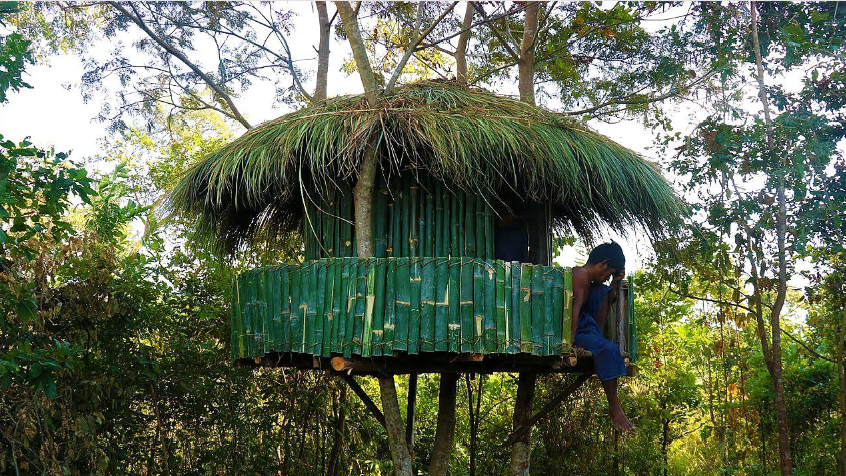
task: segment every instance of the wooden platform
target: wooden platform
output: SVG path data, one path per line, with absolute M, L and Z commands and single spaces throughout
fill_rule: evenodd
M 242 366 L 283 367 L 305 370 L 326 370 L 335 373 L 364 376 L 371 375 L 391 375 L 456 372 L 485 374 L 497 372 L 572 373 L 593 373 L 593 359 L 590 352 L 577 348 L 574 353 L 552 356 L 537 356 L 529 354 L 452 354 L 448 353 L 414 354 L 397 353 L 391 356 L 346 358 L 342 356 L 321 357 L 313 355 L 272 352 L 258 358 L 236 360 L 237 364 Z M 628 356 L 624 355 L 628 367 L 629 361 Z

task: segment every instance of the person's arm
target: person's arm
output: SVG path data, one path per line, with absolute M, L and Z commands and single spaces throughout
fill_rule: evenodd
M 588 286 L 589 285 L 586 273 L 580 268 L 574 268 L 572 272 L 572 287 L 573 297 L 571 323 L 571 339 L 575 336 L 578 325 L 578 321 L 581 308 L 585 302 Z

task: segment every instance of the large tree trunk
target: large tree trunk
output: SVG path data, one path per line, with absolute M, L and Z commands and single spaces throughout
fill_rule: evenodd
M 520 47 L 520 56 L 518 66 L 519 77 L 518 82 L 518 87 L 521 101 L 534 105 L 535 103 L 534 83 L 535 41 L 535 36 L 537 32 L 540 2 L 529 2 L 525 14 L 525 21 L 522 39 Z
M 377 166 L 377 152 L 375 148 L 376 136 L 374 135 L 367 147 L 363 157 L 354 191 L 355 226 L 358 258 L 368 258 L 373 256 L 371 210 L 372 198 Z M 395 381 L 393 376 L 378 377 L 383 411 L 394 470 L 397 476 L 412 476 L 411 458 L 405 440 L 402 419 L 398 403 Z M 337 2 L 336 6 L 348 39 L 369 106 L 374 109 L 374 115 L 379 101 L 379 90 L 374 72 L 371 67 L 355 13 L 349 2 Z
M 437 425 L 428 476 L 446 476 L 449 466 L 449 462 L 453 447 L 455 428 L 455 414 L 458 373 L 441 373 L 439 387 L 439 399 Z
M 413 476 L 411 458 L 405 440 L 405 435 L 399 407 L 394 376 L 378 377 L 382 403 L 382 407 L 386 422 L 386 428 L 392 460 L 394 467 L 394 471 L 397 476 Z
M 319 37 L 318 60 L 315 91 L 313 97 L 315 102 L 321 102 L 326 100 L 327 96 L 328 82 L 329 50 L 331 27 L 325 1 L 317 1 L 315 4 L 318 14 L 319 24 Z
M 846 476 L 846 305 L 844 305 L 842 312 L 842 318 L 836 359 L 836 363 L 838 367 L 839 388 L 840 424 L 840 439 L 839 472 L 839 476 Z
M 467 1 L 464 17 L 461 26 L 462 32 L 459 36 L 454 57 L 456 61 L 456 79 L 458 83 L 467 85 L 468 80 L 468 69 L 466 57 L 467 46 L 470 36 L 470 29 L 475 11 L 475 7 L 473 2 Z
M 539 2 L 530 2 L 526 9 L 525 23 L 520 50 L 520 56 L 518 64 L 518 87 L 521 101 L 535 105 L 534 86 L 534 40 L 538 25 Z M 513 429 L 516 430 L 526 425 L 531 417 L 536 381 L 536 373 L 524 372 L 519 375 L 518 386 L 513 417 Z M 511 460 L 509 474 L 513 476 L 529 475 L 530 456 L 531 452 L 529 431 L 512 444 L 511 453 Z
M 770 319 L 772 339 L 771 344 L 772 365 L 770 371 L 773 384 L 778 428 L 778 438 L 781 475 L 786 476 L 792 475 L 792 464 L 789 444 L 790 440 L 783 380 L 783 370 L 781 352 L 780 317 L 785 301 L 787 289 L 786 238 L 786 223 L 787 217 L 784 171 L 779 169 L 779 179 L 777 187 L 777 204 L 776 229 L 778 253 L 778 287 L 775 301 L 771 310 Z M 767 133 L 767 148 L 771 154 L 774 150 L 774 140 L 772 130 L 772 125 L 764 77 L 764 72 L 757 27 L 757 6 L 754 2 L 750 3 L 752 39 L 756 65 L 756 73 L 759 90 L 759 98 L 762 104 Z M 782 169 L 786 165 L 782 162 Z
M 514 411 L 513 416 L 513 429 L 516 430 L 526 425 L 531 418 L 532 410 L 532 405 L 534 397 L 536 380 L 536 374 L 532 372 L 524 372 L 519 375 L 518 386 Z M 509 472 L 509 476 L 529 476 L 530 455 L 531 451 L 530 440 L 531 431 L 528 431 L 514 442 L 511 449 L 511 462 Z

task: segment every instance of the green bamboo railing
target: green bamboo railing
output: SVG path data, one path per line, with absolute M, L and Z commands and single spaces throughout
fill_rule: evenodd
M 391 355 L 396 351 L 414 354 L 433 352 L 500 354 L 524 353 L 543 356 L 570 352 L 571 306 L 571 275 L 569 269 L 495 260 L 465 258 L 412 258 L 328 258 L 252 270 L 239 275 L 233 286 L 232 329 L 232 358 L 237 359 L 261 357 L 272 352 L 303 354 L 328 357 L 334 355 L 365 357 Z M 634 324 L 630 321 L 627 343 L 631 354 Z M 630 292 L 625 313 L 633 317 Z M 617 322 L 612 314 L 608 321 Z

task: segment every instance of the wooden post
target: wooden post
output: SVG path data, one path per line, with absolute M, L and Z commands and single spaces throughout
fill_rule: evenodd
M 342 377 L 361 400 L 365 406 L 379 423 L 384 427 L 386 427 L 385 417 L 369 396 L 352 376 L 343 374 Z
M 522 438 L 526 438 L 527 440 L 533 426 L 568 398 L 589 379 L 592 373 L 584 373 L 578 377 L 575 381 L 554 397 L 540 410 L 529 418 L 519 428 L 515 423 L 515 428 L 504 444 L 501 446 L 508 446 L 513 444 Z M 518 389 L 518 397 L 519 395 L 519 387 Z
M 414 440 L 415 418 L 415 412 L 417 392 L 417 388 L 418 374 L 409 374 L 407 411 L 406 416 L 406 442 L 410 454 L 414 455 Z
M 536 380 L 536 373 L 532 372 L 523 372 L 519 374 L 518 386 L 513 417 L 513 427 L 515 431 L 526 426 L 530 421 L 535 390 Z M 518 437 L 513 442 L 511 446 L 511 459 L 509 471 L 510 476 L 529 476 L 530 446 L 530 431 L 525 431 Z
M 442 373 L 440 377 L 438 415 L 435 438 L 428 476 L 446 476 L 449 466 L 449 460 L 452 453 L 455 430 L 455 414 L 458 373 Z

